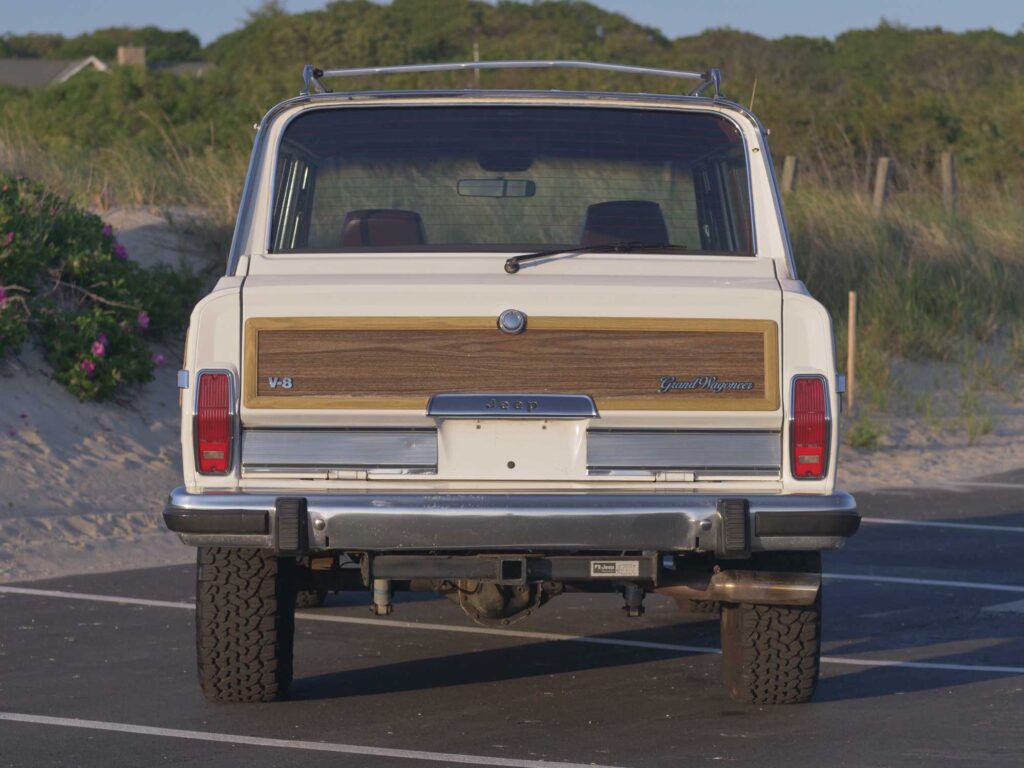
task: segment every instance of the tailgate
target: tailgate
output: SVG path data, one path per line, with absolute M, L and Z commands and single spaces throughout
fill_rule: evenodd
M 652 476 L 655 472 L 700 470 L 742 476 L 778 476 L 782 418 L 780 395 L 780 290 L 769 261 L 757 259 L 674 261 L 662 274 L 631 278 L 578 275 L 572 284 L 558 274 L 526 280 L 516 277 L 403 275 L 249 276 L 244 289 L 242 396 L 243 468 L 248 474 L 313 471 L 313 476 L 354 467 L 370 472 L 433 474 L 449 478 L 512 479 L 507 471 L 516 464 L 515 479 L 589 479 L 614 473 Z M 440 393 L 588 395 L 594 399 L 600 418 L 557 421 L 530 418 L 531 427 L 483 417 L 469 425 L 426 416 L 429 397 Z M 511 307 L 527 315 L 526 330 L 512 335 L 499 330 L 497 316 Z

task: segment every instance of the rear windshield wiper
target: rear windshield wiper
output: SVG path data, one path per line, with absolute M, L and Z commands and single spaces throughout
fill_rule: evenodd
M 514 274 L 520 270 L 520 266 L 523 262 L 551 257 L 572 255 L 589 252 L 602 252 L 625 253 L 667 251 L 673 252 L 686 251 L 687 247 L 668 243 L 657 243 L 638 241 L 621 241 L 595 244 L 566 249 L 558 249 L 534 252 L 511 257 L 505 261 L 504 268 L 507 273 Z

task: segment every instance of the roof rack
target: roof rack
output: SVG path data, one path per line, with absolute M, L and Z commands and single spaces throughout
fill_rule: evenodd
M 656 76 L 699 81 L 697 86 L 687 94 L 701 97 L 709 88 L 713 88 L 712 99 L 721 97 L 721 73 L 719 69 L 710 69 L 704 73 L 698 72 L 584 61 L 558 60 L 503 60 L 499 61 L 477 61 L 323 70 L 307 64 L 303 71 L 304 88 L 300 95 L 309 95 L 313 92 L 322 93 L 331 92 L 322 82 L 323 78 L 347 77 L 452 71 L 463 71 L 489 69 L 550 69 L 557 68 L 594 70 L 630 74 Z

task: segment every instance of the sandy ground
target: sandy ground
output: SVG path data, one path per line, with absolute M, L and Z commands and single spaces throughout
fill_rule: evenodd
M 37 351 L 25 350 L 19 358 L 0 360 L 0 582 L 189 561 L 195 554 L 164 529 L 160 515 L 168 491 L 180 482 L 179 412 L 175 373 L 181 354 L 180 343 L 161 350 L 168 361 L 149 385 L 125 394 L 121 403 L 80 403 L 49 377 L 46 364 Z M 185 263 L 196 272 L 209 267 L 210 258 L 196 241 L 170 225 L 167 217 L 149 208 L 102 212 L 133 259 L 146 265 Z
M 159 516 L 168 490 L 181 481 L 177 401 L 173 364 L 157 371 L 157 378 L 122 405 L 81 403 L 48 376 L 40 355 L 26 351 L 21 358 L 0 363 L 0 390 L 4 406 L 0 414 L 0 581 L 148 565 L 155 556 L 160 563 L 182 561 L 192 554 L 162 529 Z M 168 350 L 165 355 L 172 361 L 179 353 Z
M 967 445 L 967 434 L 951 426 L 952 433 L 936 432 L 913 417 L 890 417 L 886 418 L 889 434 L 876 450 L 858 449 L 843 444 L 840 452 L 839 487 L 852 491 L 899 487 L 935 487 L 965 481 L 985 475 L 1000 473 L 1024 467 L 1024 417 L 1016 408 L 1006 407 L 1004 413 L 995 415 L 994 431 L 978 439 L 974 445 Z
M 127 394 L 122 403 L 92 404 L 78 402 L 48 377 L 43 360 L 33 351 L 0 364 L 0 582 L 191 561 L 195 554 L 164 529 L 159 515 L 169 489 L 180 483 L 179 415 L 174 377 L 180 347 L 164 350 L 169 363 L 148 386 Z M 927 394 L 930 404 L 928 416 L 875 417 L 885 431 L 877 450 L 842 448 L 839 485 L 852 491 L 911 485 L 932 487 L 983 475 L 1024 467 L 1024 406 L 1005 396 L 985 396 L 984 410 L 991 415 L 993 430 L 971 446 L 955 399 L 931 391 L 956 388 L 958 384 L 933 366 L 924 371 L 911 369 L 902 372 L 903 400 L 912 399 L 916 388 Z M 132 256 L 146 263 L 186 260 L 198 268 L 204 261 L 200 251 L 188 248 L 160 215 L 144 210 L 105 213 Z

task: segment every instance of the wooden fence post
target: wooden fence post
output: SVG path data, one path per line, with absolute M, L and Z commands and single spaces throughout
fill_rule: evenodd
M 480 89 L 481 85 L 481 73 L 479 68 L 474 68 L 473 73 L 474 89 Z M 478 40 L 474 40 L 472 49 L 473 59 L 474 62 L 480 62 L 480 49 Z
M 797 180 L 799 162 L 798 156 L 792 155 L 787 155 L 784 159 L 782 174 L 782 191 L 785 195 L 791 193 L 795 188 Z
M 884 209 L 888 195 L 889 180 L 890 174 L 890 158 L 886 157 L 880 157 L 877 164 L 873 190 L 872 205 L 873 212 L 876 216 L 881 215 Z
M 946 151 L 941 154 L 941 165 L 942 187 L 943 202 L 945 210 L 950 217 L 956 217 L 957 197 L 957 189 L 955 155 L 952 151 Z
M 856 341 L 857 295 L 855 291 L 850 291 L 848 297 L 848 337 L 846 389 L 847 393 L 847 407 L 850 418 L 854 415 L 855 399 Z

